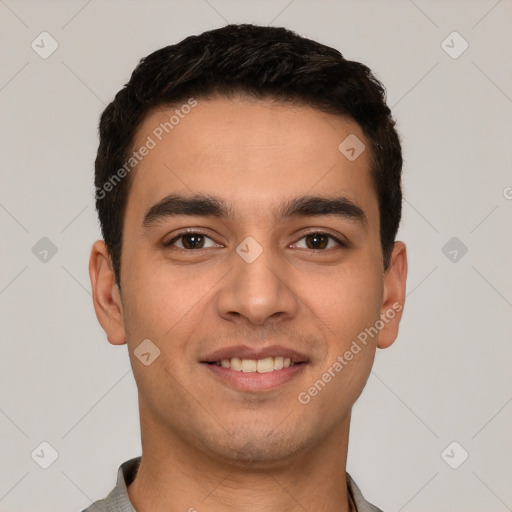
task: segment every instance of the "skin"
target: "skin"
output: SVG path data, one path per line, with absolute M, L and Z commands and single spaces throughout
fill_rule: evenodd
M 389 269 L 384 273 L 379 231 L 378 201 L 370 177 L 370 145 L 357 123 L 304 106 L 240 98 L 212 98 L 201 101 L 140 163 L 134 172 L 124 223 L 120 293 L 116 285 L 108 250 L 100 239 L 93 245 L 89 267 L 96 313 L 111 345 L 127 344 L 138 390 L 143 456 L 136 479 L 127 490 L 138 512 L 202 510 L 217 511 L 248 511 L 350 511 L 345 479 L 351 409 L 368 379 L 376 349 L 391 346 L 398 333 L 401 310 L 368 343 L 306 406 L 297 400 L 348 349 L 355 338 L 395 304 L 404 305 L 407 264 L 405 244 L 396 241 Z M 303 351 L 310 360 L 301 373 L 275 390 L 259 392 L 238 391 L 227 385 L 200 364 L 201 357 L 222 347 L 243 344 L 254 346 L 281 345 Z M 170 193 L 215 195 L 231 203 L 234 215 L 228 218 L 180 216 L 168 218 L 146 230 L 142 228 L 143 217 L 149 208 Z M 330 197 L 341 194 L 360 206 L 367 216 L 367 225 L 334 216 L 297 217 L 276 223 L 271 210 L 290 198 L 312 194 Z M 190 239 L 178 239 L 172 248 L 161 245 L 177 236 L 182 228 L 199 228 L 207 233 L 203 248 L 178 250 Z M 163 109 L 151 113 L 140 126 L 134 146 L 139 148 L 158 125 L 173 113 Z M 368 148 L 354 161 L 349 161 L 337 147 L 350 134 L 355 134 Z M 250 265 L 237 254 L 236 247 L 249 235 L 262 246 L 263 253 Z M 160 356 L 145 367 L 133 353 L 144 339 L 150 339 L 160 350 Z M 331 239 L 327 248 L 308 248 L 306 235 L 312 232 L 328 233 L 350 243 L 344 248 Z

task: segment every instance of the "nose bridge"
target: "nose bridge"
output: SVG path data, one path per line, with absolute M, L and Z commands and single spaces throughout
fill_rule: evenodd
M 272 316 L 277 317 L 288 318 L 295 315 L 297 311 L 297 304 L 296 299 L 288 284 L 286 279 L 284 262 L 274 250 L 265 241 L 261 244 L 253 237 L 249 236 L 241 242 L 231 256 L 233 271 L 229 273 L 228 279 L 221 291 L 218 303 L 219 314 L 227 318 L 243 316 L 252 323 L 263 324 Z

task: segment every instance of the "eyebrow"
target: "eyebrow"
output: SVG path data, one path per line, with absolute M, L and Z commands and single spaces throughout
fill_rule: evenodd
M 182 216 L 190 216 L 227 218 L 233 216 L 233 207 L 222 199 L 209 195 L 197 194 L 190 196 L 185 196 L 178 194 L 170 194 L 146 210 L 142 226 L 148 228 L 163 221 L 169 217 Z M 368 219 L 363 209 L 351 200 L 343 196 L 331 197 L 306 195 L 286 201 L 283 205 L 273 209 L 273 214 L 276 220 L 280 221 L 296 217 L 334 216 L 359 223 L 365 228 L 368 224 Z

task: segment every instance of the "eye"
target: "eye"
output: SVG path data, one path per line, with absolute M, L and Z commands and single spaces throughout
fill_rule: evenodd
M 164 247 L 174 246 L 180 249 L 185 250 L 202 249 L 212 247 L 219 246 L 212 238 L 201 232 L 197 232 L 185 232 L 178 235 L 169 241 L 164 243 Z M 211 245 L 205 245 L 206 240 L 213 242 Z M 177 244 L 174 242 L 178 242 Z
M 300 247 L 300 248 L 325 250 L 333 247 L 330 242 L 334 241 L 334 248 L 337 244 L 339 246 L 346 247 L 346 244 L 336 237 L 327 233 L 317 232 L 313 232 L 307 234 L 298 240 L 305 240 L 306 247 Z
M 182 232 L 164 244 L 165 247 L 173 246 L 179 249 L 188 251 L 196 249 L 203 249 L 213 247 L 220 247 L 221 245 L 216 243 L 213 239 L 204 233 L 198 231 Z M 296 247 L 314 250 L 326 250 L 338 246 L 347 247 L 347 245 L 338 238 L 331 234 L 320 232 L 312 232 L 301 237 L 297 243 L 291 246 Z M 298 245 L 301 240 L 305 240 L 305 246 L 301 247 Z M 211 241 L 209 245 L 208 244 L 207 240 Z

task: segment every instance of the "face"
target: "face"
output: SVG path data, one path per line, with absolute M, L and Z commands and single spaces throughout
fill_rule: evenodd
M 321 445 L 332 433 L 347 431 L 351 407 L 360 394 L 369 375 L 377 346 L 387 347 L 396 337 L 405 288 L 405 247 L 397 242 L 389 271 L 384 273 L 380 241 L 378 202 L 370 176 L 370 146 L 358 124 L 308 107 L 258 100 L 217 98 L 199 101 L 168 133 L 154 130 L 170 119 L 175 109 L 154 111 L 141 124 L 134 146 L 139 149 L 151 138 L 155 144 L 133 171 L 123 234 L 120 301 L 102 241 L 96 244 L 91 257 L 91 272 L 97 313 L 111 343 L 127 343 L 138 390 L 142 429 L 158 432 L 172 442 L 185 444 L 224 460 L 263 463 L 278 462 Z M 338 149 L 341 142 L 354 134 L 367 148 L 354 160 Z

